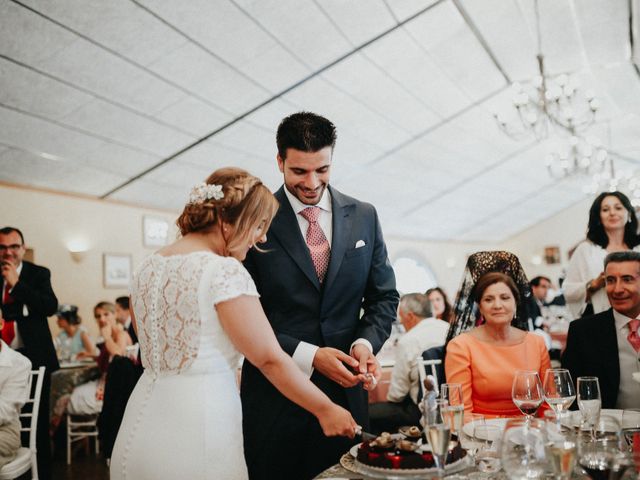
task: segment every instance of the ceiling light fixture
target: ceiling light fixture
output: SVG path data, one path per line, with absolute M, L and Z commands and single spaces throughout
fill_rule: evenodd
M 542 53 L 538 0 L 534 0 L 535 20 L 538 52 L 536 56 L 539 74 L 530 81 L 523 84 L 516 82 L 511 84 L 512 102 L 510 113 L 495 113 L 494 116 L 500 129 L 509 136 L 517 140 L 534 137 L 538 139 L 547 138 L 553 130 L 574 137 L 593 123 L 600 103 L 591 90 L 583 91 L 578 79 L 571 75 L 563 74 L 553 77 L 548 76 L 544 67 L 544 57 Z

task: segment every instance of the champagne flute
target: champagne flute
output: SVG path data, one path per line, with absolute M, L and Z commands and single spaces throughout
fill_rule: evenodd
M 435 402 L 426 404 L 425 417 L 427 434 L 427 438 L 434 458 L 436 463 L 438 478 L 444 478 L 444 472 L 445 462 L 451 435 L 450 423 L 446 419 L 446 409 L 449 403 L 444 400 L 436 400 Z
M 624 409 L 622 416 L 622 433 L 629 451 L 632 452 L 635 446 L 636 451 L 640 452 L 640 408 L 632 408 L 630 409 Z
M 533 418 L 544 399 L 544 394 L 541 381 L 536 371 L 517 370 L 514 377 L 512 387 L 512 399 L 514 403 L 527 419 Z
M 454 434 L 459 438 L 461 433 L 464 419 L 464 404 L 462 396 L 462 388 L 461 384 L 453 383 L 445 383 L 441 385 L 440 399 L 448 401 L 448 405 L 445 407 L 452 434 Z
M 601 405 L 601 398 L 598 378 L 590 376 L 582 376 L 577 378 L 577 396 L 578 404 L 582 417 L 582 422 L 587 425 L 593 434 L 600 415 Z
M 556 420 L 558 425 L 560 425 L 561 418 L 563 411 L 567 410 L 576 398 L 574 386 L 570 373 L 567 369 L 557 368 L 559 369 L 548 369 L 545 374 L 545 378 L 543 387 L 545 400 L 556 413 Z

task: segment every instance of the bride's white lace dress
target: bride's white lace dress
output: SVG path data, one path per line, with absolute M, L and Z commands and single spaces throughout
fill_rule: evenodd
M 241 407 L 236 378 L 239 355 L 220 325 L 214 304 L 243 295 L 258 295 L 252 279 L 241 263 L 231 257 L 221 257 L 209 252 L 196 252 L 191 254 L 170 256 L 151 255 L 143 262 L 134 278 L 131 293 L 145 371 L 130 397 L 114 448 L 111 461 L 111 479 L 145 480 L 180 479 L 247 479 L 243 447 Z

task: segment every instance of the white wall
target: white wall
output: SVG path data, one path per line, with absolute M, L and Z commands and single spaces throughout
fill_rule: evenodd
M 131 254 L 134 268 L 143 258 L 155 249 L 143 248 L 142 225 L 143 216 L 148 214 L 166 219 L 172 225 L 177 217 L 176 213 L 140 208 L 74 196 L 21 188 L 0 184 L 0 204 L 2 208 L 1 225 L 19 228 L 24 233 L 26 246 L 34 249 L 35 262 L 50 269 L 52 274 L 52 285 L 60 303 L 77 304 L 84 324 L 95 337 L 98 330 L 93 317 L 93 305 L 102 300 L 114 302 L 115 298 L 128 293 L 126 289 L 106 289 L 102 283 L 102 253 L 116 253 Z M 66 248 L 67 243 L 78 239 L 88 242 L 89 248 L 81 262 L 75 262 Z M 52 316 L 49 322 L 54 335 L 59 331 Z M 171 227 L 170 238 L 175 238 L 176 228 Z
M 445 290 L 451 302 L 455 299 L 456 292 L 459 288 L 467 257 L 474 252 L 488 250 L 495 250 L 500 247 L 494 244 L 451 242 L 439 242 L 416 240 L 411 240 L 392 237 L 385 238 L 391 263 L 400 257 L 408 257 L 413 258 L 428 266 L 435 275 L 438 285 Z
M 589 197 L 505 241 L 503 245 L 504 249 L 510 251 L 519 257 L 529 278 L 539 275 L 549 276 L 555 284 L 568 263 L 568 251 L 573 248 L 586 237 L 589 210 L 594 198 Z M 561 254 L 561 264 L 548 265 L 543 262 L 539 265 L 534 265 L 531 261 L 532 257 L 537 255 L 543 257 L 545 246 L 559 246 Z

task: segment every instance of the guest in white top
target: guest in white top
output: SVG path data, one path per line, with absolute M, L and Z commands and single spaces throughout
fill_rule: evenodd
M 449 327 L 449 323 L 433 317 L 431 303 L 427 295 L 418 293 L 402 295 L 398 309 L 398 317 L 407 332 L 400 338 L 396 347 L 395 362 L 391 377 L 391 382 L 387 397 L 388 401 L 370 405 L 369 410 L 372 432 L 377 433 L 384 431 L 394 432 L 399 426 L 410 425 L 417 425 L 421 415 L 417 405 L 419 389 L 419 377 L 416 359 L 426 350 L 435 347 L 444 345 Z
M 20 410 L 28 398 L 28 393 L 27 389 L 31 367 L 31 363 L 26 357 L 10 348 L 4 341 L 0 340 L 0 468 L 14 459 L 21 444 L 20 439 L 20 423 L 19 416 Z M 4 325 L 4 321 L 0 314 L 0 331 Z
M 578 318 L 587 314 L 596 314 L 611 308 L 604 288 L 605 284 L 603 269 L 603 262 L 608 253 L 633 249 L 640 252 L 640 238 L 637 233 L 638 229 L 638 222 L 633 208 L 628 198 L 622 192 L 604 192 L 595 199 L 590 209 L 587 235 L 587 239 L 578 245 L 570 261 L 563 287 L 568 308 L 574 319 Z M 586 309 L 589 303 L 593 308 Z

